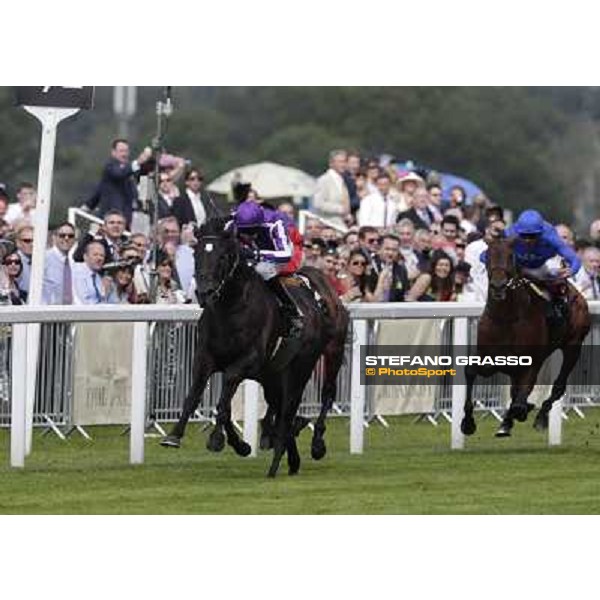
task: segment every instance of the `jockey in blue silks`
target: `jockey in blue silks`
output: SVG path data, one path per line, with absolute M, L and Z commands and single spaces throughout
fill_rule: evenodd
M 513 249 L 517 266 L 522 274 L 534 281 L 550 284 L 563 281 L 577 273 L 581 267 L 581 262 L 575 251 L 571 248 L 561 239 L 552 225 L 545 221 L 540 213 L 534 210 L 527 210 L 520 215 L 516 223 L 505 231 L 505 237 L 515 237 Z M 559 316 L 564 317 L 564 296 L 558 292 L 566 286 L 556 286 L 548 285 L 551 294 L 553 307 L 557 312 Z M 563 265 L 554 267 L 548 265 L 547 261 L 558 256 L 562 258 Z M 480 256 L 483 263 L 487 262 L 487 251 Z
M 286 265 L 292 257 L 294 248 L 290 240 L 281 214 L 275 211 L 265 211 L 258 203 L 247 200 L 239 205 L 234 217 L 234 221 L 243 245 L 247 250 L 250 256 L 256 260 L 254 268 L 267 284 L 269 288 L 281 302 L 285 314 L 286 328 L 285 337 L 297 337 L 302 329 L 303 325 L 303 314 L 288 290 L 282 283 L 278 276 L 281 268 Z

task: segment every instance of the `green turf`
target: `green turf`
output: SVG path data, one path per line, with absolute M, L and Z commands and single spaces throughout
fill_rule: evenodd
M 518 425 L 511 440 L 494 440 L 495 421 L 490 418 L 478 421 L 480 428 L 463 453 L 449 451 L 449 425 L 434 428 L 425 423 L 413 424 L 411 417 L 391 419 L 389 430 L 376 425 L 366 430 L 366 447 L 364 456 L 348 455 L 348 419 L 329 420 L 329 455 L 319 464 L 309 459 L 310 432 L 301 434 L 302 469 L 299 477 L 289 478 L 284 467 L 275 481 L 264 478 L 271 453 L 262 453 L 258 459 L 239 459 L 228 449 L 216 456 L 205 450 L 206 433 L 201 433 L 197 425 L 191 426 L 180 450 L 162 449 L 155 438 L 146 440 L 146 464 L 138 467 L 128 466 L 128 436 L 121 436 L 118 428 L 92 428 L 93 443 L 74 437 L 66 443 L 36 431 L 33 451 L 24 470 L 13 470 L 8 467 L 9 434 L 0 432 L 0 448 L 4 448 L 0 473 L 0 513 L 7 514 L 462 514 L 565 514 L 588 514 L 600 512 L 600 410 L 588 410 L 585 421 L 573 416 L 564 426 L 564 446 L 548 450 L 544 437 L 533 431 L 530 424 Z

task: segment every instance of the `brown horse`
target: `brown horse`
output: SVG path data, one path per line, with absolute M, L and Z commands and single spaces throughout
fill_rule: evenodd
M 535 420 L 534 427 L 541 431 L 547 429 L 550 411 L 554 402 L 564 396 L 568 377 L 579 359 L 583 342 L 591 326 L 591 321 L 586 300 L 572 285 L 565 281 L 559 284 L 566 286 L 568 313 L 562 325 L 550 325 L 547 319 L 548 300 L 541 295 L 536 283 L 523 278 L 518 272 L 514 255 L 512 239 L 497 239 L 490 242 L 488 252 L 488 267 L 489 289 L 486 307 L 478 325 L 477 345 L 479 356 L 515 355 L 533 357 L 531 366 L 506 367 L 490 366 L 471 366 L 466 368 L 467 397 L 465 407 L 465 415 L 461 424 L 462 434 L 471 435 L 477 430 L 473 414 L 473 386 L 477 375 L 488 377 L 497 372 L 508 374 L 511 381 L 511 404 L 495 436 L 500 437 L 509 437 L 515 421 L 524 422 L 534 406 L 527 401 L 536 383 L 538 374 L 545 360 L 558 348 L 563 352 L 563 362 L 558 376 L 554 382 L 550 397 L 543 402 Z

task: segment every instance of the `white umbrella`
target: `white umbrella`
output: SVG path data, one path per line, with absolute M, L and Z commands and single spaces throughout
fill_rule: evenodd
M 262 198 L 310 197 L 315 193 L 316 179 L 302 171 L 298 169 L 269 162 L 264 162 L 258 164 L 243 166 L 232 170 L 216 179 L 208 187 L 208 191 L 229 196 L 232 190 L 232 182 L 237 181 L 250 184 Z

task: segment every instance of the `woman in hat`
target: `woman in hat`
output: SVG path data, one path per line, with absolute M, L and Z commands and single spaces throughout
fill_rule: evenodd
M 415 191 L 420 187 L 424 186 L 424 180 L 414 172 L 410 172 L 405 174 L 398 179 L 397 186 L 400 193 L 399 208 L 399 212 L 403 212 L 408 210 L 413 207 L 414 197 Z

